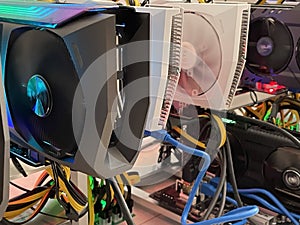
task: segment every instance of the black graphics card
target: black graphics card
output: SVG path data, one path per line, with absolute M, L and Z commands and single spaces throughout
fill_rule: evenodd
M 297 137 L 298 133 L 291 134 L 286 131 L 276 127 L 271 124 L 252 119 L 230 114 L 229 114 L 225 121 L 232 152 L 237 180 L 238 188 L 261 188 L 268 189 L 277 197 L 291 210 L 300 213 L 300 206 L 299 202 L 300 196 L 300 145 Z
M 298 91 L 300 90 L 300 26 L 299 18 L 300 14 L 300 5 L 267 5 L 265 6 L 252 6 L 251 18 L 249 30 L 247 55 L 246 62 L 246 67 L 241 81 L 242 87 L 250 87 L 254 89 L 258 89 L 264 91 L 274 94 L 279 90 L 285 87 L 291 90 Z
M 148 99 L 145 98 L 138 102 L 132 101 L 134 95 L 148 96 L 148 61 L 124 67 L 122 75 L 117 76 L 117 56 L 116 29 L 117 25 L 127 32 L 128 41 L 149 40 L 149 22 L 147 16 L 142 14 L 137 15 L 134 10 L 129 11 L 129 18 L 135 18 L 135 27 L 131 29 L 129 23 L 117 20 L 115 14 L 103 14 L 104 9 L 91 10 L 88 6 L 81 5 L 32 3 L 33 4 L 7 3 L 0 6 L 1 44 L 1 60 L 4 73 L 3 78 L 8 109 L 10 131 L 13 137 L 17 137 L 12 141 L 26 148 L 32 149 L 47 158 L 88 174 L 98 177 L 110 177 L 121 173 L 130 168 L 137 156 L 148 107 Z M 117 85 L 119 77 L 123 80 L 123 87 L 140 78 L 145 78 L 143 83 L 135 89 L 124 88 L 126 98 L 118 118 L 117 102 L 119 89 Z M 150 47 L 145 44 L 141 50 L 147 59 Z M 125 49 L 123 54 L 127 54 L 133 49 Z M 140 68 L 140 73 L 136 73 L 136 67 Z M 138 29 L 143 35 L 135 34 Z M 128 123 L 123 122 L 127 118 Z

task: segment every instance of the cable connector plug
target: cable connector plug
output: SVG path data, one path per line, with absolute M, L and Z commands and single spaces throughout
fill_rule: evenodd
M 167 131 L 165 130 L 161 130 L 151 131 L 145 130 L 144 135 L 146 136 L 150 136 L 158 140 L 165 141 L 166 141 L 166 139 L 168 135 Z
M 218 185 L 220 178 L 219 177 L 215 177 L 211 179 L 209 183 L 216 188 Z M 227 182 L 227 191 L 231 193 L 233 192 L 233 188 L 231 184 Z

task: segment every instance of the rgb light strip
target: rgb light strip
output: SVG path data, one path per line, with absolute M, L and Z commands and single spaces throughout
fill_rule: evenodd
M 86 8 L 80 7 L 76 7 L 73 5 L 65 5 L 43 4 L 35 4 L 30 6 L 21 4 L 6 4 L 0 4 L 0 21 L 4 21 L 8 22 L 25 24 L 43 27 L 54 28 L 63 23 L 80 14 L 86 10 Z

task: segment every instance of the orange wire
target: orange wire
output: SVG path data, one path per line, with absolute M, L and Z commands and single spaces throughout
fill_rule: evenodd
M 37 187 L 40 182 L 42 182 L 43 179 L 46 179 L 44 178 L 50 175 L 48 173 L 45 169 L 38 178 L 35 183 L 34 186 Z

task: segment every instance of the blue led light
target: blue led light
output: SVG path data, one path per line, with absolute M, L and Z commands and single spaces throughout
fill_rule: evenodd
M 29 80 L 27 86 L 27 96 L 32 106 L 32 109 L 35 114 L 40 117 L 45 117 L 50 113 L 52 104 L 51 92 L 47 83 L 40 75 L 33 75 Z
M 49 8 L 41 6 L 40 7 L 36 6 L 27 6 L 27 7 L 4 5 L 0 5 L 0 13 L 1 17 L 9 17 L 13 18 L 20 17 L 22 18 L 27 17 L 35 19 L 38 19 L 46 17 L 53 13 L 58 9 L 54 8 Z

